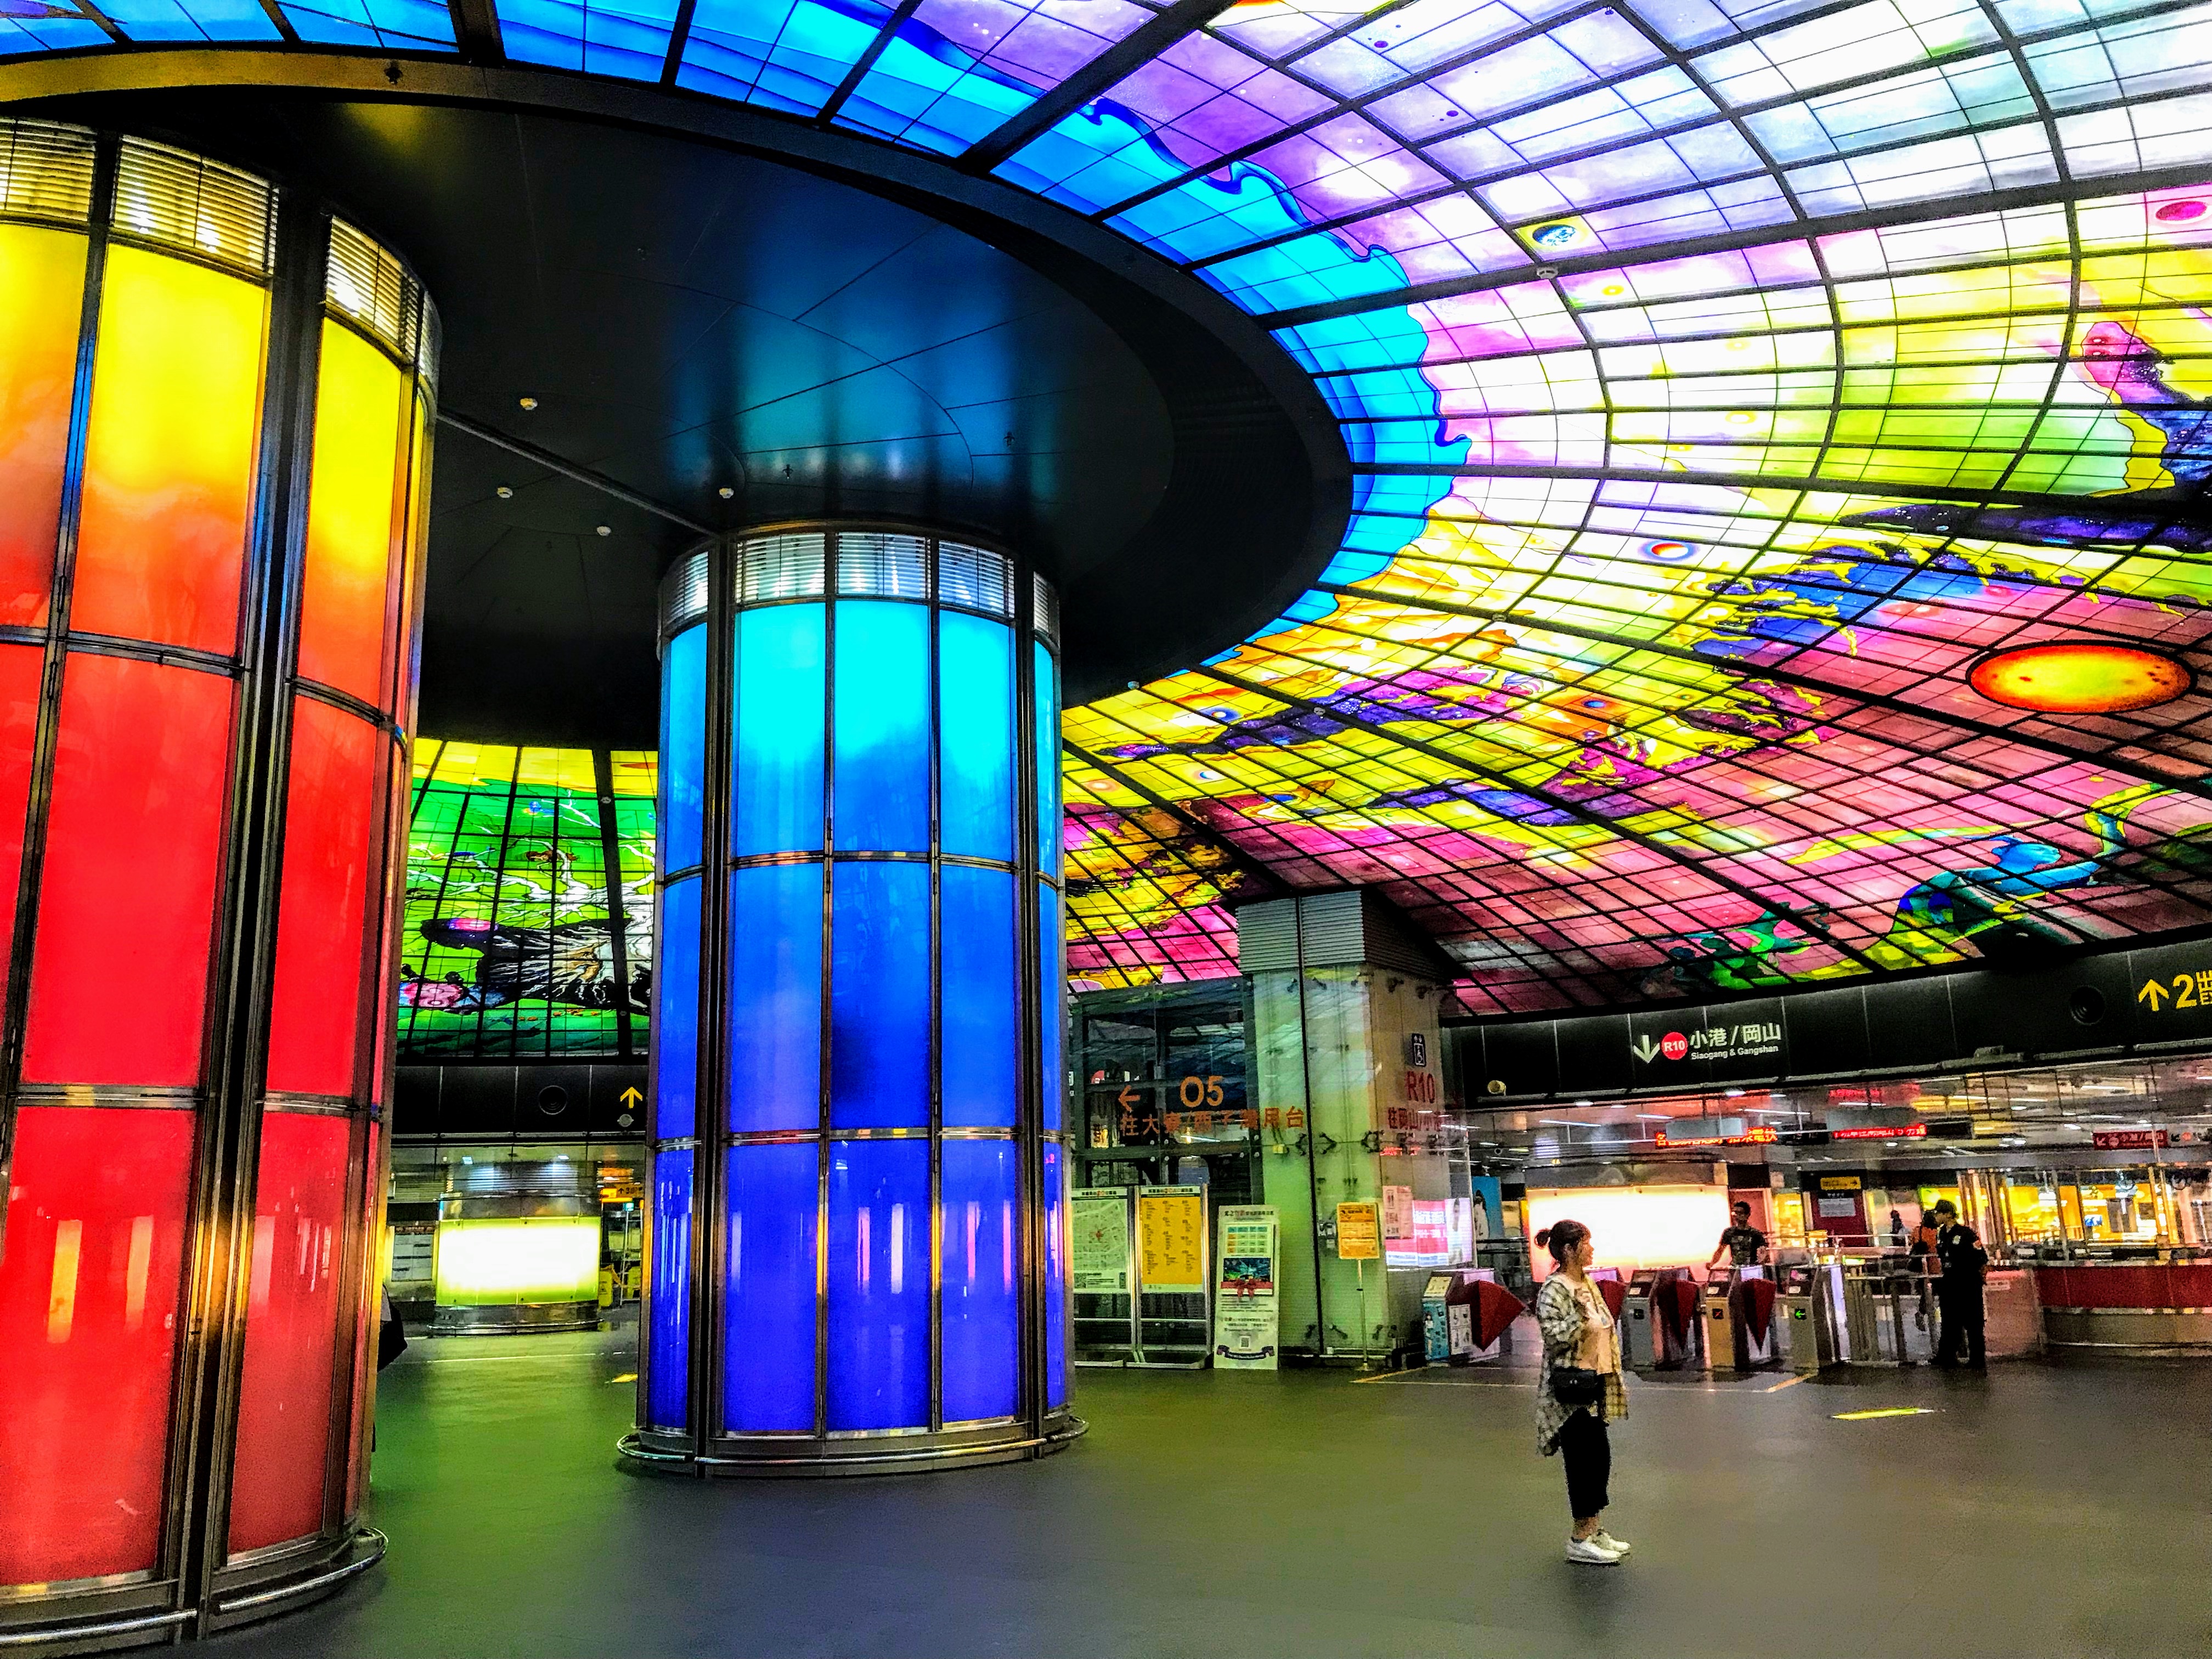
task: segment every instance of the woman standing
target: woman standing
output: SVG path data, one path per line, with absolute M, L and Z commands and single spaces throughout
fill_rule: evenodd
M 1563 1220 L 1537 1235 L 1536 1243 L 1547 1247 L 1558 1267 L 1537 1293 L 1535 1313 L 1543 1343 L 1535 1411 L 1539 1452 L 1563 1457 L 1573 1528 L 1565 1550 L 1568 1561 L 1592 1565 L 1613 1565 L 1630 1553 L 1631 1546 L 1609 1535 L 1600 1523 L 1607 1504 L 1611 1455 L 1607 1424 L 1627 1414 L 1615 1322 L 1587 1271 L 1594 1255 L 1589 1229 L 1577 1221 Z

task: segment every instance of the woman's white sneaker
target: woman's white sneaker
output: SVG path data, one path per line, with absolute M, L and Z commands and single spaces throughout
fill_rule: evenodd
M 1617 1565 L 1620 1559 L 1620 1554 L 1604 1547 L 1596 1537 L 1587 1539 L 1570 1538 L 1565 1546 L 1565 1559 L 1571 1562 L 1591 1565 Z
M 1613 1537 L 1602 1528 L 1591 1535 L 1590 1540 L 1621 1557 L 1626 1557 L 1632 1553 L 1632 1545 Z

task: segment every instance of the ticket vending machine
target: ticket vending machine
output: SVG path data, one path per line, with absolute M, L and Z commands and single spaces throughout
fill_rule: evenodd
M 1751 1265 L 1716 1273 L 1707 1280 L 1703 1298 L 1708 1370 L 1747 1372 L 1780 1364 L 1774 1321 L 1776 1286 L 1763 1266 Z

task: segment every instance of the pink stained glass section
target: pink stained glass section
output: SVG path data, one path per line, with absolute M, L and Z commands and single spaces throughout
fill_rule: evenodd
M 185 1110 L 24 1106 L 16 1118 L 4 1241 L 0 1249 L 0 1585 L 53 1583 L 154 1570 L 159 1554 L 196 1117 Z
M 322 1527 L 335 1399 L 334 1364 L 338 1352 L 351 1120 L 332 1115 L 271 1112 L 264 1116 L 252 1230 L 246 1346 L 234 1460 L 228 1548 L 234 1556 L 313 1534 Z
M 224 675 L 72 651 L 64 674 L 29 998 L 23 1075 L 30 1081 L 187 1087 L 198 1083 L 229 772 L 233 685 Z
M 369 980 L 368 933 L 375 920 L 369 908 L 385 861 L 374 845 L 380 782 L 378 763 L 389 741 L 368 722 L 317 700 L 295 698 L 266 1083 L 270 1091 L 354 1097 L 364 1016 L 362 993 Z

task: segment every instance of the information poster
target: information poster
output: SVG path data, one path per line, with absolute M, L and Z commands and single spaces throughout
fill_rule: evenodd
M 1363 1260 L 1379 1259 L 1382 1254 L 1378 1206 L 1371 1202 L 1347 1202 L 1336 1205 L 1337 1234 L 1337 1254 L 1340 1260 Z
M 1074 1188 L 1070 1194 L 1072 1230 L 1071 1287 L 1075 1293 L 1128 1294 L 1131 1287 L 1132 1263 L 1127 1188 Z
M 1415 1230 L 1415 1200 L 1411 1186 L 1386 1185 L 1382 1188 L 1384 1226 L 1383 1230 L 1386 1241 L 1410 1240 Z
M 1278 1212 L 1273 1206 L 1224 1206 L 1218 1213 L 1219 1261 L 1214 1310 L 1212 1357 L 1216 1368 L 1273 1370 L 1278 1368 L 1279 1308 L 1276 1268 L 1279 1238 Z
M 1139 1188 L 1138 1201 L 1138 1231 L 1142 1291 L 1147 1293 L 1202 1293 L 1206 1290 L 1206 1189 L 1198 1186 Z

